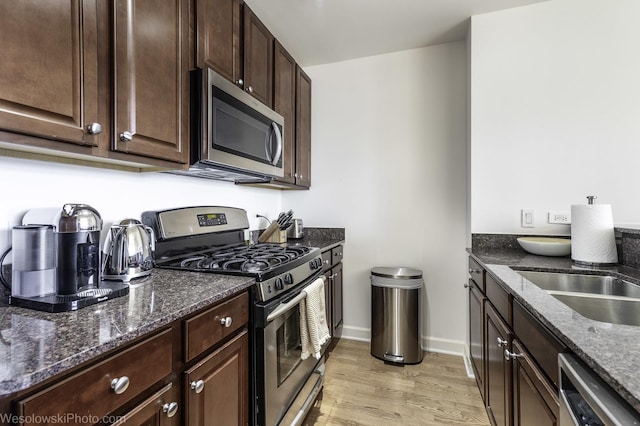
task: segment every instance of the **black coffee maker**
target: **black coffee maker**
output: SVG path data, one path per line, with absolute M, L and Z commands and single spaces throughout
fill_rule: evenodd
M 9 302 L 14 305 L 52 312 L 60 312 L 74 310 L 110 299 L 128 294 L 129 286 L 123 283 L 108 283 L 101 280 L 100 232 L 103 224 L 100 214 L 92 207 L 86 204 L 76 204 L 68 203 L 59 208 L 43 208 L 29 210 L 23 218 L 23 225 L 52 225 L 55 249 L 49 252 L 56 257 L 50 263 L 55 265 L 56 271 L 53 285 L 40 286 L 47 289 L 55 288 L 55 292 L 32 295 L 12 293 Z
M 65 204 L 62 209 L 54 232 L 57 237 L 57 294 L 62 295 L 70 295 L 81 294 L 86 291 L 98 288 L 100 281 L 100 234 L 103 222 L 98 212 L 91 206 L 84 204 Z

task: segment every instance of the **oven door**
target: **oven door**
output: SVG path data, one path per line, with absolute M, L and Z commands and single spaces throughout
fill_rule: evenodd
M 322 387 L 324 372 L 323 359 L 317 360 L 312 356 L 304 360 L 301 359 L 300 316 L 300 302 L 305 296 L 301 290 L 285 298 L 257 309 L 266 320 L 263 327 L 257 326 L 255 330 L 257 344 L 255 350 L 258 371 L 257 384 L 258 424 L 270 426 L 279 424 L 285 416 L 300 418 L 298 411 L 308 410 Z M 295 405 L 294 401 L 303 401 Z M 327 345 L 322 348 L 323 354 Z

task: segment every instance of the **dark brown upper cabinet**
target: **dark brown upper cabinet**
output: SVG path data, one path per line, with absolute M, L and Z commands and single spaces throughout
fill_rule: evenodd
M 196 11 L 197 32 L 196 37 L 196 65 L 203 70 L 207 65 L 231 81 L 242 87 L 243 81 L 242 36 L 242 5 L 240 0 L 197 0 Z
M 284 117 L 283 141 L 284 140 L 283 156 L 284 176 L 276 180 L 295 185 L 296 161 L 296 151 L 295 147 L 296 141 L 295 109 L 296 95 L 296 63 L 292 56 L 288 53 L 280 43 L 276 40 L 274 46 L 274 72 L 273 76 L 274 94 L 274 110 Z
M 188 0 L 158 0 L 139 2 L 116 0 L 114 10 L 114 126 L 113 149 L 118 151 L 186 163 L 188 156 L 188 97 L 189 91 L 188 71 L 189 49 Z
M 267 28 L 250 9 L 245 3 L 243 8 L 244 12 L 244 89 L 253 96 L 261 101 L 270 107 L 273 107 L 273 95 L 272 91 L 273 71 L 273 51 L 274 37 Z
M 0 64 L 0 129 L 80 145 L 97 146 L 103 129 L 108 125 L 108 117 L 99 117 L 98 74 L 98 17 L 96 0 L 85 1 L 26 0 L 18 2 L 0 1 L 0 34 L 2 57 Z
M 295 172 L 296 185 L 308 188 L 311 184 L 311 104 L 311 80 L 307 74 L 298 66 L 296 68 L 296 174 Z

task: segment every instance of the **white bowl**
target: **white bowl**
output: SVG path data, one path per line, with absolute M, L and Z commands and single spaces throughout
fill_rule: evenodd
M 564 238 L 532 237 L 519 237 L 517 240 L 521 247 L 526 251 L 533 254 L 547 256 L 568 256 L 571 252 L 571 240 Z

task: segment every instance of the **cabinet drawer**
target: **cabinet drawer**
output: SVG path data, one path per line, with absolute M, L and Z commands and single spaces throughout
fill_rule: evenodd
M 493 305 L 496 310 L 509 325 L 511 325 L 510 306 L 509 294 L 506 292 L 490 274 L 486 274 L 485 278 L 486 292 L 486 296 L 491 304 Z
M 557 387 L 558 377 L 559 372 L 558 365 L 558 354 L 567 350 L 566 346 L 555 337 L 546 327 L 533 317 L 531 313 L 518 302 L 514 300 L 513 307 L 513 328 L 516 335 L 543 371 L 549 380 Z
M 186 351 L 185 355 L 186 361 L 190 361 L 225 338 L 239 329 L 243 328 L 248 322 L 249 299 L 247 291 L 243 293 L 209 309 L 185 321 L 185 345 Z M 231 322 L 228 326 L 222 323 L 227 318 L 231 318 Z
M 19 414 L 28 420 L 36 421 L 45 417 L 64 419 L 61 423 L 74 424 L 94 424 L 96 418 L 100 418 L 112 412 L 167 376 L 172 372 L 173 333 L 168 329 L 109 358 L 61 382 L 18 402 Z M 129 387 L 118 395 L 112 388 L 112 381 L 126 377 L 129 381 Z M 22 423 L 26 425 L 33 423 Z
M 335 265 L 341 262 L 343 258 L 343 246 L 341 245 L 336 247 L 331 250 L 332 254 L 332 265 Z
M 469 257 L 468 260 L 468 270 L 469 274 L 474 281 L 478 286 L 482 293 L 485 293 L 485 270 L 481 267 L 479 263 L 474 260 L 473 258 Z

